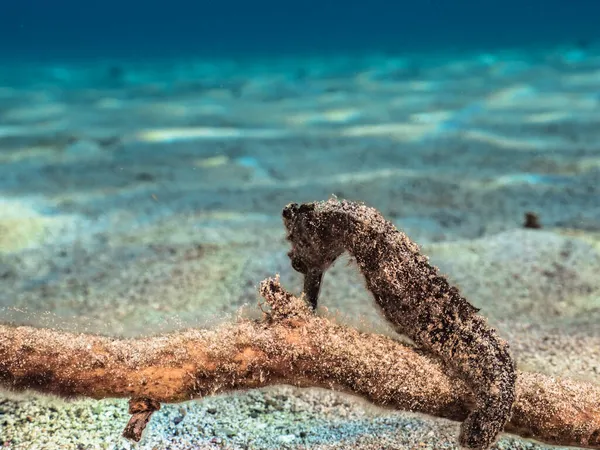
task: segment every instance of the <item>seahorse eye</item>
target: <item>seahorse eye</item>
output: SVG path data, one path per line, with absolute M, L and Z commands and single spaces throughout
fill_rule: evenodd
M 307 273 L 308 269 L 305 263 L 300 259 L 291 255 L 290 254 L 292 268 L 298 272 L 303 273 L 303 274 Z

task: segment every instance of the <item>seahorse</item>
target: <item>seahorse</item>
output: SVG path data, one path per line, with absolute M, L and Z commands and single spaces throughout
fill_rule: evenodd
M 334 198 L 327 201 L 300 204 L 292 203 L 285 207 L 282 214 L 291 250 L 288 254 L 293 269 L 304 275 L 304 296 L 313 308 L 317 307 L 319 292 L 324 273 L 342 253 L 347 252 L 354 258 L 378 307 L 397 332 L 410 338 L 418 347 L 438 358 L 447 369 L 465 382 L 474 396 L 474 406 L 461 426 L 458 440 L 461 446 L 472 449 L 487 449 L 493 444 L 509 419 L 515 396 L 516 368 L 507 344 L 468 301 L 439 272 L 420 251 L 418 246 L 373 208 L 361 203 Z

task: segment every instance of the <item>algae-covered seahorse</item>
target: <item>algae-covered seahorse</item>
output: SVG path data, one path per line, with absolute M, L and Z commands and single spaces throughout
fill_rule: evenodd
M 373 208 L 359 203 L 333 199 L 323 202 L 287 205 L 283 211 L 283 219 L 292 248 L 289 254 L 293 268 L 304 275 L 304 296 L 316 309 L 321 281 L 325 271 L 345 251 L 349 252 L 355 259 L 377 304 L 398 332 L 411 338 L 417 346 L 435 355 L 452 371 L 466 383 L 474 395 L 475 405 L 461 427 L 459 442 L 461 446 L 474 449 L 485 449 L 491 446 L 508 421 L 515 396 L 516 369 L 507 344 L 468 301 L 438 271 L 419 250 L 418 246 Z

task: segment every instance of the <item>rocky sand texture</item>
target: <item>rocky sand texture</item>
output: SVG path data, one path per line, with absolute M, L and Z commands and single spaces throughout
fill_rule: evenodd
M 48 66 L 2 65 L 0 75 L 0 319 L 4 321 L 123 336 L 139 336 L 191 326 L 207 327 L 238 315 L 258 315 L 257 283 L 278 272 L 285 287 L 300 293 L 301 279 L 290 267 L 280 213 L 285 203 L 326 199 L 332 194 L 369 203 L 406 232 L 509 341 L 520 368 L 600 383 L 600 69 L 600 51 L 566 48 L 489 54 L 408 56 L 382 55 L 261 61 L 158 61 L 130 64 L 112 61 Z M 130 444 L 119 436 L 128 419 L 126 401 L 63 401 L 31 395 L 0 394 L 0 444 L 12 449 L 150 449 L 225 448 L 356 449 L 455 448 L 459 424 L 412 414 L 381 410 L 351 396 L 321 390 L 277 387 L 164 407 L 152 419 L 140 444 Z M 325 275 L 319 313 L 372 332 L 392 333 L 373 305 L 355 266 L 346 258 Z M 542 445 L 505 435 L 495 449 L 545 449 Z M 524 229 L 526 212 L 537 213 L 543 229 Z

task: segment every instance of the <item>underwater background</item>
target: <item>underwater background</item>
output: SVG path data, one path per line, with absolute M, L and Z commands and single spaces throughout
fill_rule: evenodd
M 206 1 L 87 2 L 18 0 L 0 4 L 0 321 L 131 337 L 231 321 L 240 314 L 259 315 L 257 284 L 278 272 L 285 287 L 300 294 L 303 280 L 290 266 L 281 210 L 287 203 L 341 198 L 367 202 L 409 235 L 510 344 L 520 369 L 600 383 L 600 48 L 600 2 L 591 0 L 335 1 L 274 2 Z M 0 390 L 0 447 L 12 449 L 147 449 L 226 448 L 355 449 L 456 448 L 457 422 L 379 409 L 346 395 L 326 390 L 276 387 L 164 407 L 153 416 L 139 445 L 120 437 L 128 418 L 126 399 L 73 402 Z M 360 329 L 393 334 L 374 306 L 355 265 L 348 258 L 326 273 L 318 311 Z M 545 449 L 550 447 L 506 434 L 494 449 Z
M 555 1 L 531 0 L 464 0 L 455 2 L 447 0 L 399 1 L 373 0 L 281 2 L 270 0 L 248 2 L 238 1 L 119 1 L 87 2 L 61 0 L 54 2 L 24 0 L 16 2 L 4 2 L 0 19 L 0 51 L 2 56 L 43 58 L 62 57 L 95 58 L 99 56 L 146 57 L 201 54 L 210 56 L 262 54 L 285 55 L 296 52 L 318 53 L 330 51 L 379 50 L 411 51 L 461 48 L 482 49 L 538 44 L 552 44 L 582 41 L 598 38 L 600 5 L 593 0 Z

